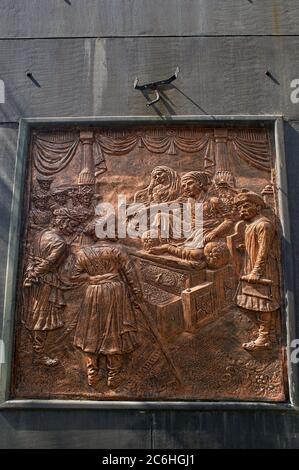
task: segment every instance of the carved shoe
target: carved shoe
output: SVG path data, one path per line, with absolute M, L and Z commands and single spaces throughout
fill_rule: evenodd
M 58 365 L 59 364 L 59 360 L 56 358 L 52 358 L 48 356 L 37 356 L 33 361 L 35 365 L 42 365 L 48 367 L 54 367 Z
M 271 343 L 267 339 L 263 338 L 264 339 L 257 338 L 256 340 L 248 342 L 249 343 L 243 343 L 242 347 L 246 350 L 248 351 L 252 351 L 260 349 L 268 349 L 271 347 Z
M 125 379 L 125 375 L 123 373 L 119 372 L 116 374 L 110 375 L 108 374 L 107 384 L 109 388 L 114 389 L 116 388 L 123 383 Z
M 87 373 L 88 385 L 91 387 L 96 387 L 100 381 L 99 370 L 100 369 L 90 366 L 88 367 L 87 368 Z
M 271 346 L 269 330 L 270 322 L 268 321 L 264 321 L 259 323 L 261 324 L 260 325 L 258 337 L 253 341 L 248 342 L 243 344 L 243 347 L 245 350 L 252 351 L 260 349 L 269 349 Z

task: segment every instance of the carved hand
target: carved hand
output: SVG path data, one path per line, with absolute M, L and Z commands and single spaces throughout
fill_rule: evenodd
M 25 278 L 23 283 L 23 287 L 31 287 L 32 283 L 32 282 L 29 278 Z
M 240 244 L 236 247 L 238 251 L 243 252 L 245 251 L 245 244 L 241 244 L 243 243 Z
M 38 279 L 35 273 L 28 273 L 24 279 L 23 286 L 26 287 L 30 287 L 33 283 L 37 283 L 38 281 Z
M 214 231 L 211 232 L 204 237 L 204 244 L 206 244 L 211 241 L 216 237 L 216 235 L 216 234 L 212 232 Z
M 261 278 L 261 276 L 253 272 L 252 273 L 242 276 L 241 279 L 242 280 L 253 283 L 257 281 Z
M 167 245 L 161 245 L 163 246 L 153 247 L 148 250 L 149 253 L 156 254 L 160 254 L 167 253 L 168 249 Z

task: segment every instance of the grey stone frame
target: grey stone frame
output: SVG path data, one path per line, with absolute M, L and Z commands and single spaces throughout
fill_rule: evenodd
M 3 317 L 3 337 L 6 362 L 0 366 L 0 408 L 63 408 L 128 409 L 148 410 L 153 409 L 204 410 L 270 410 L 294 412 L 299 412 L 298 386 L 296 364 L 292 364 L 290 359 L 291 351 L 290 345 L 295 329 L 295 311 L 292 285 L 293 281 L 293 260 L 290 236 L 287 183 L 284 138 L 284 123 L 282 115 L 258 116 L 206 116 L 147 117 L 143 116 L 114 117 L 110 116 L 83 118 L 32 118 L 20 120 L 16 163 L 14 180 L 7 262 L 5 294 Z M 287 359 L 289 395 L 289 401 L 284 403 L 221 401 L 103 401 L 71 400 L 9 399 L 10 382 L 14 337 L 14 316 L 16 295 L 22 206 L 22 200 L 25 188 L 25 173 L 29 142 L 32 129 L 43 127 L 51 128 L 59 125 L 68 126 L 112 126 L 117 125 L 130 126 L 146 125 L 181 124 L 200 124 L 204 126 L 224 126 L 251 125 L 264 126 L 270 129 L 274 140 L 276 159 L 276 181 L 278 189 L 279 211 L 282 227 L 282 251 L 284 288 L 284 306 L 286 329 Z

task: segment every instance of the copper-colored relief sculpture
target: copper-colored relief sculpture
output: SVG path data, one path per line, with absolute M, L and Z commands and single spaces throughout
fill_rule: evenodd
M 216 129 L 185 126 L 147 127 L 33 132 L 30 150 L 22 257 L 19 272 L 15 351 L 11 395 L 16 398 L 122 399 L 254 400 L 281 401 L 286 400 L 283 325 L 281 293 L 279 222 L 277 211 L 274 160 L 268 133 L 265 129 Z M 202 211 L 202 223 L 198 224 L 197 207 Z M 184 208 L 188 205 L 189 217 L 184 219 Z M 120 194 L 127 199 L 119 204 Z M 179 223 L 181 228 L 178 237 L 176 229 Z

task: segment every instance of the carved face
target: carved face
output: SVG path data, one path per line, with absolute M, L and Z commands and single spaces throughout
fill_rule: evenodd
M 88 190 L 85 190 L 85 188 L 80 188 L 78 192 L 75 193 L 75 199 L 76 199 L 78 204 L 87 208 L 89 208 L 91 204 L 93 197 L 93 192 Z
M 69 235 L 75 232 L 76 228 L 79 224 L 79 221 L 74 220 L 66 217 L 57 216 L 54 220 L 54 226 L 58 228 L 60 232 L 66 235 Z
M 183 195 L 187 197 L 190 197 L 195 198 L 199 196 L 203 189 L 203 187 L 201 183 L 192 178 L 182 178 L 182 183 Z
M 39 197 L 34 200 L 34 205 L 36 209 L 42 210 L 46 210 L 48 207 L 49 199 L 46 197 Z
M 260 211 L 260 206 L 258 206 L 252 202 L 248 201 L 243 201 L 238 204 L 238 209 L 241 219 L 246 220 L 250 220 L 254 218 Z
M 149 251 L 153 246 L 152 240 L 148 237 L 149 238 L 145 238 L 142 240 L 143 246 L 144 251 Z
M 91 203 L 93 195 L 88 193 L 87 193 L 80 195 L 80 200 L 83 206 L 84 205 L 85 207 L 89 207 Z
M 206 245 L 204 249 L 204 253 L 208 267 L 214 269 L 216 269 L 226 265 L 229 261 L 229 252 L 227 247 L 225 243 L 213 242 L 211 242 Z
M 41 189 L 45 191 L 49 191 L 50 189 L 50 188 L 52 181 L 44 180 L 40 180 L 39 183 Z
M 55 203 L 60 204 L 58 205 L 64 206 L 67 202 L 68 197 L 67 193 L 57 193 L 52 196 Z
M 142 235 L 142 239 L 141 239 L 143 246 L 144 251 L 148 251 L 152 248 L 158 245 L 159 243 L 158 239 L 151 238 L 149 230 Z
M 216 181 L 215 182 L 216 186 L 223 188 L 225 188 L 229 187 L 229 186 L 228 182 L 224 179 L 220 179 Z
M 152 177 L 156 185 L 157 184 L 163 184 L 163 185 L 167 184 L 168 180 L 168 178 L 167 174 L 164 170 L 160 169 L 158 170 L 156 170 L 155 173 L 153 173 Z

